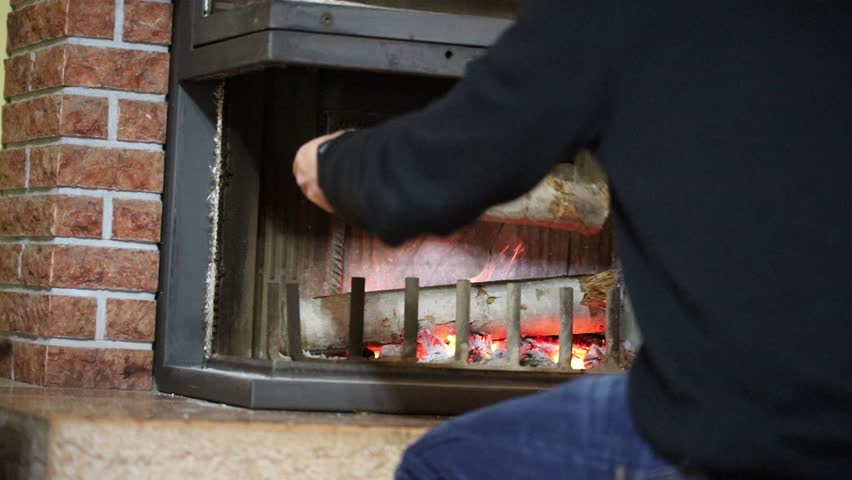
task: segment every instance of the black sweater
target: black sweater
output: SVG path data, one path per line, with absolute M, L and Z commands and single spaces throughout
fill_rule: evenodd
M 320 184 L 340 215 L 395 243 L 423 233 L 447 233 L 475 220 L 488 206 L 518 197 L 537 183 L 566 151 L 591 146 L 610 177 L 617 247 L 646 342 L 630 374 L 630 403 L 640 430 L 653 447 L 673 461 L 725 472 L 745 472 L 779 478 L 849 478 L 852 468 L 852 262 L 852 2 L 772 0 L 704 1 L 527 0 L 516 23 L 484 57 L 470 65 L 466 76 L 448 95 L 426 108 L 380 126 L 347 135 L 332 144 L 320 164 Z

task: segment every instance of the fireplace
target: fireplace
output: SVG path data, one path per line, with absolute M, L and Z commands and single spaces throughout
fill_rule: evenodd
M 517 2 L 375 0 L 370 2 L 274 1 L 181 2 L 176 9 L 161 283 L 155 374 L 159 390 L 256 408 L 451 414 L 549 387 L 593 371 L 610 371 L 624 367 L 623 337 L 633 332 L 614 270 L 605 178 L 587 152 L 560 165 L 535 191 L 514 202 L 489 210 L 481 221 L 446 238 L 423 238 L 394 249 L 310 205 L 301 195 L 290 174 L 293 154 L 302 143 L 322 133 L 369 126 L 425 105 L 448 90 L 465 69 L 507 27 Z

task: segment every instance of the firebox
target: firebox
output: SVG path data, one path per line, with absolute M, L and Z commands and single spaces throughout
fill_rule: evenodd
M 516 201 L 488 210 L 480 221 L 449 236 L 421 238 L 392 249 L 364 231 L 319 210 L 302 197 L 291 175 L 291 159 L 300 145 L 318 135 L 346 128 L 364 128 L 424 106 L 453 87 L 467 63 L 481 55 L 510 23 L 518 1 L 379 0 L 355 2 L 327 1 L 208 1 L 176 4 L 167 165 L 167 185 L 155 375 L 159 390 L 248 407 L 314 410 L 452 414 L 550 387 L 580 375 L 625 368 L 624 336 L 633 331 L 618 282 L 607 219 L 609 202 L 605 178 L 588 152 L 565 160 L 536 189 Z

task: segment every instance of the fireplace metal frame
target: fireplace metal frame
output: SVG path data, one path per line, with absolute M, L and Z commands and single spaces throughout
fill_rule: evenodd
M 451 415 L 512 397 L 539 391 L 570 379 L 573 374 L 562 371 L 498 371 L 353 362 L 276 361 L 214 356 L 206 359 L 204 308 L 210 227 L 207 198 L 213 178 L 211 171 L 216 130 L 214 91 L 219 79 L 272 66 L 295 64 L 453 77 L 462 75 L 466 62 L 482 54 L 510 22 L 498 19 L 285 1 L 274 1 L 204 18 L 198 1 L 180 0 L 175 3 L 164 202 L 164 218 L 155 360 L 155 379 L 158 390 L 251 408 L 354 411 Z M 252 156 L 251 147 L 231 154 Z

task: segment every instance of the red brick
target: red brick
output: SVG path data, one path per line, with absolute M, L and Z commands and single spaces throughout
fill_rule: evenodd
M 8 331 L 25 334 L 38 335 L 38 323 L 30 321 L 33 317 L 32 312 L 36 312 L 42 306 L 46 312 L 46 302 L 40 304 L 41 299 L 33 295 L 7 292 L 0 292 L 0 331 Z
M 47 337 L 60 337 L 86 339 L 94 339 L 95 333 L 97 302 L 94 298 L 46 295 L 48 299 L 48 311 L 40 326 L 40 336 Z
M 0 198 L 0 235 L 11 236 L 63 236 L 100 238 L 102 234 L 102 215 L 103 203 L 101 199 L 96 197 L 83 197 L 56 195 L 27 196 Z
M 60 127 L 62 97 L 58 94 L 3 106 L 2 125 L 2 136 L 3 142 L 11 142 L 24 141 L 39 138 L 59 135 Z
M 63 86 L 65 73 L 66 57 L 68 46 L 64 45 L 61 45 L 39 50 L 35 52 L 35 59 L 32 65 L 31 79 L 28 91 L 36 91 L 48 88 Z
M 97 302 L 94 298 L 90 298 L 6 292 L 0 292 L 0 331 L 12 331 L 22 334 L 45 337 L 61 337 L 87 339 L 94 338 Z
M 44 383 L 48 386 L 71 388 L 132 389 L 139 390 L 150 390 L 152 381 L 152 362 L 153 356 L 151 351 L 110 349 L 98 349 L 50 346 L 46 352 Z
M 123 39 L 128 42 L 134 42 L 164 44 L 169 44 L 171 40 L 172 20 L 172 6 L 167 3 L 160 3 L 136 0 L 125 0 L 125 18 L 123 30 L 124 34 Z
M 95 379 L 99 374 L 98 356 L 99 351 L 95 349 L 49 346 L 47 351 L 45 386 L 71 388 L 95 388 Z
M 152 292 L 156 290 L 158 277 L 159 251 L 141 251 L 121 249 L 109 249 L 82 247 L 57 247 L 54 271 L 54 286 L 115 289 Z
M 24 54 L 5 59 L 5 77 L 4 96 L 8 98 L 29 91 L 33 63 L 29 54 Z
M 132 350 L 105 349 L 98 352 L 98 369 L 95 378 L 95 388 L 103 388 L 141 390 L 150 390 L 152 383 L 152 370 L 153 356 L 152 351 Z
M 0 283 L 20 283 L 19 269 L 22 249 L 20 245 L 0 245 Z
M 159 252 L 155 251 L 57 245 L 28 245 L 25 249 L 22 258 L 23 282 L 30 285 L 77 288 L 111 289 L 135 291 L 155 291 L 157 287 Z
M 130 191 L 162 192 L 164 156 L 162 152 L 84 147 L 71 145 L 62 145 L 32 149 L 31 156 L 30 186 L 71 186 L 89 188 L 103 188 Z
M 51 286 L 54 266 L 54 262 L 55 246 L 49 245 L 26 245 L 21 256 L 21 282 L 30 285 L 47 286 Z
M 139 92 L 163 94 L 167 92 L 168 84 L 169 57 L 168 53 L 73 45 L 60 45 L 38 51 L 32 67 L 30 90 L 34 91 L 47 88 L 63 86 L 78 86 L 106 88 Z
M 160 238 L 162 205 L 160 201 L 132 200 L 114 199 L 113 204 L 113 238 L 118 239 L 158 242 Z
M 167 103 L 163 102 L 152 102 L 132 100 L 119 100 L 118 140 L 164 143 L 166 134 Z
M 8 49 L 13 50 L 64 35 L 67 15 L 67 11 L 63 0 L 49 0 L 37 3 L 9 13 L 7 24 L 8 32 Z
M 80 86 L 101 87 L 147 93 L 165 94 L 168 89 L 169 57 L 168 53 L 78 46 L 68 46 L 68 55 L 65 73 L 65 85 Z
M 15 314 L 17 305 L 16 303 L 18 294 L 4 292 L 0 292 L 0 332 L 12 332 L 16 331 L 17 320 Z
M 52 234 L 55 210 L 51 196 L 36 196 L 34 197 L 12 197 L 0 198 L 0 235 L 7 236 L 48 236 Z
M 82 196 L 56 196 L 55 201 L 55 222 L 53 231 L 55 236 L 90 238 L 100 238 L 102 234 L 103 214 L 103 203 L 102 198 Z
M 114 3 L 107 0 L 46 0 L 22 8 L 11 13 L 8 20 L 8 41 L 10 51 L 48 40 L 65 36 L 76 36 L 111 39 L 113 35 L 114 25 Z
M 13 350 L 14 344 L 7 339 L 0 339 L 0 378 L 7 379 L 13 379 Z
M 22 149 L 16 149 L 14 150 L 8 150 L 0 151 L 0 189 L 14 189 L 26 187 L 26 152 Z
M 115 168 L 117 172 L 115 182 L 112 188 L 120 190 L 134 190 L 161 193 L 163 189 L 164 161 L 165 154 L 161 152 L 134 150 L 116 150 L 116 157 Z
M 74 136 L 94 138 L 107 138 L 108 103 L 106 98 L 102 98 L 73 95 L 51 95 L 4 106 L 3 115 L 3 142 L 17 142 L 56 136 Z
M 60 186 L 57 182 L 57 175 L 60 153 L 65 145 L 48 146 L 30 149 L 30 164 L 29 181 L 31 187 L 47 187 Z
M 11 331 L 21 334 L 36 336 L 40 335 L 42 319 L 45 318 L 49 309 L 49 300 L 47 296 L 41 295 L 24 294 L 4 292 L 0 292 L 0 317 L 4 317 L 2 323 L 8 324 Z
M 156 310 L 156 301 L 137 300 L 109 299 L 107 305 L 106 338 L 117 340 L 143 342 L 150 342 L 154 341 Z
M 29 344 L 25 343 L 15 342 L 13 349 L 14 375 L 14 379 L 20 382 L 38 385 L 44 385 L 45 381 L 46 347 L 42 345 Z
M 67 18 L 66 35 L 71 36 L 77 36 L 112 39 L 114 34 L 115 15 L 114 2 L 107 0 L 65 0 L 67 4 Z
M 100 98 L 71 95 L 63 96 L 60 134 L 66 136 L 73 136 L 95 138 L 107 138 L 108 108 L 108 102 L 106 98 Z

